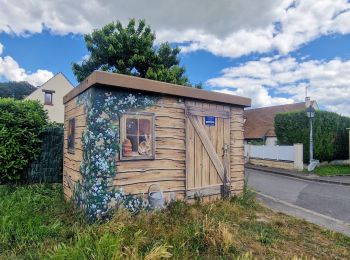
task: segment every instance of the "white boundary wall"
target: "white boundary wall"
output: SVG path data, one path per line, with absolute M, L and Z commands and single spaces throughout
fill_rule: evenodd
M 256 145 L 246 144 L 244 150 L 246 161 L 247 163 L 251 159 L 273 160 L 276 161 L 286 161 L 294 163 L 294 169 L 301 170 L 303 169 L 303 144 L 295 144 L 292 146 L 284 146 Z

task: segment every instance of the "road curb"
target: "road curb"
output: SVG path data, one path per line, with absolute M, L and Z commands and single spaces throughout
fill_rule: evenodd
M 294 174 L 280 171 L 276 169 L 277 170 L 269 168 L 257 167 L 250 165 L 245 165 L 245 168 L 250 169 L 262 171 L 275 174 L 281 176 L 282 175 L 298 179 L 317 182 L 322 183 L 335 184 L 337 185 L 350 186 L 350 183 L 348 182 L 342 182 L 329 180 L 314 178 L 310 178 Z

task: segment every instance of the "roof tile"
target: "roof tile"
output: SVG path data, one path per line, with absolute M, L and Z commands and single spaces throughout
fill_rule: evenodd
M 245 110 L 244 112 L 246 120 L 244 128 L 245 132 L 244 133 L 245 139 L 260 139 L 266 137 L 276 137 L 274 126 L 274 121 L 276 113 L 286 112 L 290 112 L 305 109 L 305 102 L 283 105 L 266 107 L 254 109 Z

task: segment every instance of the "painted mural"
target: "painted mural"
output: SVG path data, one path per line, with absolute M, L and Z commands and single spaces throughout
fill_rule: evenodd
M 150 132 L 149 126 L 146 118 L 142 118 L 137 122 L 131 118 L 128 123 L 137 123 L 140 130 L 136 133 L 136 128 L 131 125 L 129 130 L 125 131 L 127 136 L 124 140 L 120 141 L 120 132 L 119 125 L 112 122 L 118 122 L 124 113 L 139 111 L 147 107 L 155 104 L 158 100 L 158 96 L 150 95 L 127 91 L 110 90 L 101 88 L 94 88 L 82 93 L 77 99 L 77 105 L 84 104 L 87 115 L 86 121 L 87 125 L 85 130 L 82 135 L 82 139 L 83 157 L 80 168 L 82 178 L 77 184 L 74 191 L 74 199 L 77 205 L 84 211 L 91 222 L 100 219 L 105 219 L 109 217 L 113 211 L 122 205 L 133 213 L 149 208 L 148 203 L 142 198 L 124 194 L 123 189 L 111 188 L 113 179 L 118 172 L 115 159 L 122 148 L 125 156 L 134 153 L 141 156 L 146 156 L 151 152 L 151 148 L 149 144 Z

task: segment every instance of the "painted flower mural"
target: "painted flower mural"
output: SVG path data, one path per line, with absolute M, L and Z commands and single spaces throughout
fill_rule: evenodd
M 118 121 L 122 114 L 126 112 L 140 110 L 153 105 L 158 100 L 157 96 L 134 93 L 123 91 L 109 91 L 101 88 L 88 90 L 79 96 L 77 100 L 77 105 L 84 105 L 87 113 L 86 124 L 86 129 L 82 135 L 83 159 L 81 163 L 80 170 L 82 178 L 77 184 L 74 191 L 74 199 L 76 203 L 86 214 L 90 221 L 107 218 L 113 210 L 122 205 L 133 213 L 136 213 L 143 209 L 148 209 L 148 203 L 141 198 L 125 194 L 122 189 L 110 188 L 114 177 L 117 173 L 117 169 L 115 159 L 120 149 L 119 125 L 112 123 Z

